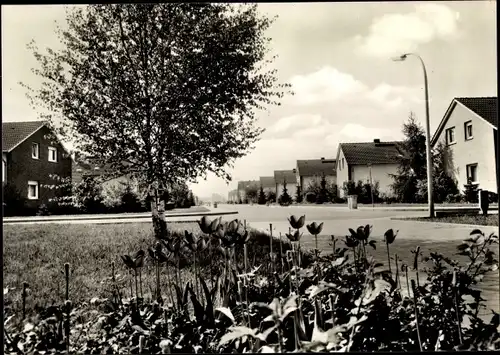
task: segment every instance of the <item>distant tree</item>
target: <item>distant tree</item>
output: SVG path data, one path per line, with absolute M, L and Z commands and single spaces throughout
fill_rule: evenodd
M 251 202 L 253 203 L 257 202 L 259 193 L 258 187 L 256 185 L 252 185 L 252 184 L 245 188 L 246 202 L 247 203 Z
M 333 183 L 331 183 L 328 187 L 328 193 L 329 199 L 332 203 L 336 203 L 339 202 L 338 189 L 337 185 Z
M 288 192 L 287 187 L 286 188 L 287 184 L 286 179 L 284 179 L 283 184 L 283 189 L 282 193 L 279 197 L 278 199 L 278 203 L 281 205 L 287 205 L 291 203 L 293 201 L 291 197 Z
M 350 180 L 348 181 L 344 181 L 342 188 L 345 196 L 356 195 L 357 193 L 356 183 L 354 181 L 350 181 Z
M 278 104 L 287 85 L 277 84 L 276 70 L 265 68 L 272 60 L 267 57 L 270 39 L 265 33 L 273 21 L 260 15 L 256 4 L 237 6 L 227 3 L 134 3 L 130 4 L 94 4 L 68 10 L 65 27 L 57 27 L 61 49 L 49 49 L 43 54 L 33 41 L 29 46 L 40 66 L 33 72 L 43 80 L 38 91 L 27 87 L 34 108 L 48 111 L 41 116 L 51 123 L 61 137 L 72 142 L 76 151 L 89 154 L 110 167 L 110 175 L 132 175 L 151 193 L 164 201 L 162 190 L 174 184 L 195 181 L 210 171 L 230 182 L 226 168 L 237 159 L 247 154 L 264 130 L 256 126 L 256 111 L 270 105 Z M 158 210 L 157 197 L 151 200 L 155 232 L 166 232 L 166 221 Z
M 301 186 L 299 185 L 297 185 L 296 188 L 295 200 L 297 203 L 301 203 L 303 200 L 302 192 L 301 190 Z
M 426 178 L 426 141 L 424 129 L 416 120 L 414 113 L 410 112 L 408 120 L 403 126 L 403 133 L 405 137 L 401 153 L 399 157 L 399 165 L 396 174 L 390 174 L 394 181 L 391 186 L 397 198 L 401 202 L 416 202 L 417 190 L 418 181 Z
M 276 193 L 274 191 L 270 190 L 269 190 L 267 194 L 267 201 L 271 203 L 275 203 L 276 201 Z
M 307 186 L 305 190 L 306 194 L 312 195 L 316 196 L 315 197 L 320 195 L 321 187 L 321 182 L 319 178 L 317 177 L 313 177 Z
M 320 187 L 318 195 L 316 197 L 316 203 L 320 204 L 328 202 L 328 190 L 326 178 L 324 174 L 323 174 L 320 181 Z
M 266 204 L 266 196 L 263 189 L 263 188 L 262 184 L 260 187 L 258 199 L 258 204 L 262 205 Z

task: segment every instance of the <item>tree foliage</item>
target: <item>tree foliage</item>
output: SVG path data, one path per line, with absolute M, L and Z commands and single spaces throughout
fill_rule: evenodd
M 286 179 L 284 179 L 283 184 L 283 189 L 281 194 L 278 198 L 278 203 L 281 205 L 288 205 L 293 202 L 292 198 L 289 194 L 288 192 Z
M 399 165 L 396 174 L 391 174 L 393 181 L 392 188 L 397 198 L 401 202 L 417 202 L 416 198 L 418 190 L 417 186 L 418 182 L 426 178 L 426 139 L 424 129 L 417 121 L 413 112 L 411 111 L 407 122 L 403 124 L 403 133 L 405 137 L 402 147 L 402 153 L 399 158 Z
M 261 184 L 259 191 L 258 200 L 258 204 L 265 205 L 267 201 L 266 196 L 263 189 L 263 187 Z
M 43 80 L 40 90 L 26 87 L 33 106 L 44 111 L 41 115 L 64 137 L 73 143 L 76 150 L 96 157 L 110 166 L 113 173 L 132 175 L 145 184 L 160 182 L 168 185 L 179 182 L 192 181 L 210 171 L 225 179 L 231 179 L 224 169 L 249 151 L 263 131 L 255 125 L 256 111 L 278 103 L 287 85 L 277 84 L 276 71 L 265 68 L 275 58 L 268 55 L 269 40 L 264 33 L 273 21 L 258 14 L 256 5 L 173 3 L 117 4 L 93 5 L 67 9 L 67 28 L 58 28 L 57 33 L 62 46 L 61 50 L 49 49 L 43 54 L 33 41 L 29 46 L 40 66 L 32 71 Z

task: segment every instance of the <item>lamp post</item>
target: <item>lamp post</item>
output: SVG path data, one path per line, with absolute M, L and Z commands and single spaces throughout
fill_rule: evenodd
M 430 125 L 429 108 L 428 85 L 428 81 L 426 69 L 423 59 L 417 54 L 413 53 L 407 53 L 397 57 L 393 58 L 394 61 L 402 61 L 406 60 L 408 56 L 412 56 L 417 57 L 420 61 L 422 66 L 424 77 L 425 96 L 426 114 L 426 149 L 427 171 L 428 195 L 428 199 L 429 217 L 433 218 L 435 216 L 433 196 L 433 180 L 432 178 L 433 174 L 432 169 L 433 171 L 432 160 L 430 143 Z

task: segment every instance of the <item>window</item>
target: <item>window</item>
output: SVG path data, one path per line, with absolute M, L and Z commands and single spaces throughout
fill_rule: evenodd
M 37 143 L 32 143 L 32 158 L 35 159 L 39 159 L 39 144 Z
M 53 147 L 49 147 L 48 150 L 48 161 L 51 162 L 57 162 L 57 149 Z
M 344 167 L 344 162 L 345 162 L 344 158 L 342 158 L 342 169 L 344 169 L 345 165 Z
M 446 130 L 446 143 L 449 144 L 455 143 L 455 127 L 451 127 Z
M 469 140 L 473 138 L 473 134 L 472 121 L 467 121 L 469 122 L 465 122 L 464 126 L 465 136 L 465 140 Z
M 34 181 L 28 181 L 28 199 L 33 200 L 34 200 L 38 199 L 39 189 L 38 182 Z
M 467 179 L 469 182 L 469 179 L 471 183 L 477 183 L 477 163 L 473 164 L 470 164 L 466 166 L 467 175 Z

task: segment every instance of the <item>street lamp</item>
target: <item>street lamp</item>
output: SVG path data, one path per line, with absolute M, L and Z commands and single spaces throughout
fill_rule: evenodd
M 423 69 L 424 79 L 425 94 L 426 114 L 426 148 L 427 170 L 428 196 L 428 201 L 429 215 L 432 219 L 435 215 L 433 196 L 433 182 L 432 175 L 433 177 L 432 169 L 433 171 L 432 160 L 430 143 L 430 127 L 429 108 L 428 85 L 427 73 L 423 59 L 417 54 L 413 53 L 407 53 L 397 57 L 393 58 L 394 61 L 402 61 L 406 60 L 408 56 L 412 56 L 417 57 L 420 61 Z

